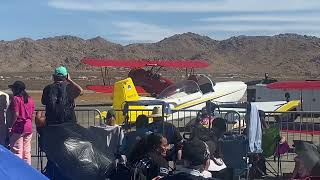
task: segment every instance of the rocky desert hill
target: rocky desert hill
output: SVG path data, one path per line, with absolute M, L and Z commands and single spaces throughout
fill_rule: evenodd
M 0 72 L 38 72 L 51 71 L 53 67 L 62 64 L 67 66 L 72 70 L 90 71 L 92 68 L 81 65 L 80 60 L 85 57 L 108 58 L 133 59 L 203 59 L 211 63 L 208 73 L 220 73 L 260 75 L 267 71 L 274 76 L 284 76 L 297 77 L 318 78 L 320 71 L 320 39 L 316 37 L 293 34 L 282 34 L 274 36 L 244 36 L 234 37 L 220 41 L 214 40 L 208 37 L 192 33 L 184 33 L 167 38 L 155 43 L 146 43 L 132 44 L 124 46 L 110 42 L 100 37 L 86 40 L 77 37 L 69 36 L 61 36 L 36 40 L 23 38 L 12 41 L 0 41 Z

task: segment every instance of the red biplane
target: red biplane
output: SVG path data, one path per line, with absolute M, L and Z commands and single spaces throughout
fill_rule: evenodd
M 128 73 L 128 77 L 132 78 L 138 92 L 139 93 L 147 92 L 152 95 L 156 95 L 158 94 L 167 87 L 174 83 L 173 81 L 167 78 L 162 77 L 158 72 L 163 68 L 176 68 L 180 69 L 185 68 L 187 76 L 188 74 L 190 79 L 194 77 L 195 68 L 205 68 L 209 66 L 207 62 L 203 60 L 131 60 L 109 59 L 103 59 L 85 58 L 81 61 L 85 64 L 90 65 L 96 67 L 100 67 L 103 80 L 103 85 L 88 85 L 86 89 L 92 90 L 97 92 L 108 93 L 112 93 L 113 87 L 110 83 L 109 68 L 113 67 L 120 68 L 128 68 L 132 70 Z M 143 69 L 146 67 L 151 67 L 148 69 Z M 106 79 L 108 79 L 108 84 L 107 86 Z

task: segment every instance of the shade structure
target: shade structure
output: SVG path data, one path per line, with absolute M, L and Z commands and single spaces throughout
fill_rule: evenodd
M 281 82 L 276 82 L 268 84 L 267 83 L 267 88 L 273 89 L 277 89 L 294 90 L 299 90 L 300 92 L 300 98 L 301 102 L 300 106 L 302 111 L 302 105 L 303 101 L 302 94 L 303 96 L 302 91 L 305 90 L 315 90 L 320 89 L 320 81 L 283 81 Z
M 0 179 L 3 180 L 48 180 L 48 178 L 43 175 L 38 171 L 26 163 L 26 162 L 19 158 L 4 147 L 0 145 Z
M 282 82 L 276 82 L 268 84 L 267 83 L 267 88 L 274 89 L 279 89 L 296 90 L 305 90 L 320 89 L 320 81 L 284 81 Z

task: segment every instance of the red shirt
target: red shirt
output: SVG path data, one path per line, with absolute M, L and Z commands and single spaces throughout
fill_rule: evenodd
M 20 134 L 25 133 L 32 133 L 32 117 L 33 113 L 35 110 L 35 105 L 33 100 L 30 96 L 28 99 L 28 103 L 24 103 L 24 100 L 22 96 L 14 96 L 12 102 L 12 106 L 11 106 L 13 114 L 14 113 L 18 112 L 19 115 L 12 128 L 12 132 Z

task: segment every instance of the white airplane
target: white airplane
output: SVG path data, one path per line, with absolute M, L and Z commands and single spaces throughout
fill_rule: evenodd
M 117 124 L 122 124 L 125 119 L 122 112 L 125 102 L 145 100 L 159 100 L 167 103 L 170 105 L 170 109 L 176 112 L 171 115 L 170 119 L 178 119 L 185 116 L 185 111 L 180 110 L 195 110 L 188 112 L 188 117 L 196 117 L 197 111 L 202 109 L 207 101 L 212 101 L 220 103 L 233 102 L 241 101 L 247 89 L 247 85 L 241 81 L 237 81 L 219 82 L 215 83 L 206 76 L 201 75 L 197 78 L 197 82 L 192 80 L 186 80 L 178 82 L 168 87 L 164 90 L 156 97 L 143 97 L 139 96 L 131 79 L 129 78 L 119 81 L 114 84 L 113 98 L 113 109 L 117 110 L 116 116 Z M 130 113 L 129 118 L 133 123 L 137 116 L 141 114 L 149 115 L 154 106 L 133 106 L 129 108 Z M 279 105 L 279 102 L 274 103 Z

